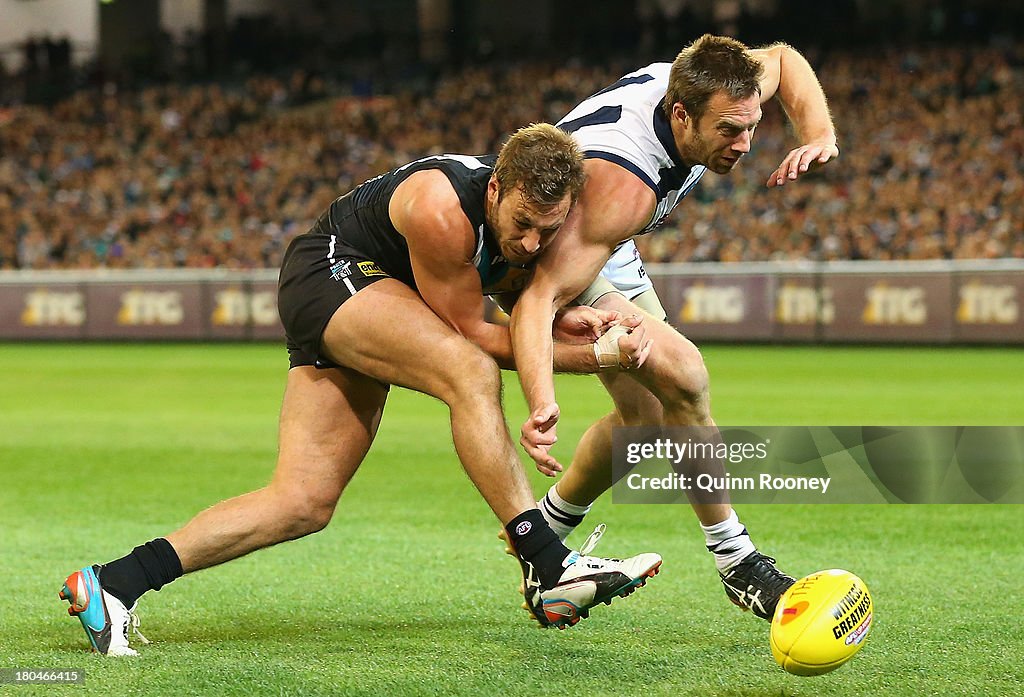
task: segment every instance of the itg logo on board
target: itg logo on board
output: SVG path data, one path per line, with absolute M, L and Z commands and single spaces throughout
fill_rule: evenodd
M 862 314 L 863 323 L 870 325 L 923 325 L 927 321 L 928 311 L 924 288 L 917 286 L 891 286 L 885 282 L 878 282 L 869 287 L 866 292 L 866 304 Z
M 237 288 L 232 288 L 214 293 L 215 303 L 211 318 L 213 325 L 218 326 L 241 326 L 251 323 L 258 326 L 268 326 L 276 324 L 278 320 L 278 316 L 276 304 L 276 294 L 272 291 L 264 291 L 250 292 Z
M 29 327 L 62 326 L 78 327 L 83 325 L 86 319 L 84 296 L 80 291 L 52 291 L 40 288 L 25 295 L 25 305 L 20 317 L 21 325 Z
M 835 318 L 835 306 L 833 300 L 833 290 L 829 288 L 817 288 L 813 286 L 789 282 L 785 282 L 779 288 L 776 295 L 775 312 L 776 320 L 783 324 L 795 325 L 820 323 L 825 324 L 831 324 Z
M 181 324 L 184 318 L 184 310 L 180 293 L 175 291 L 147 291 L 136 289 L 123 293 L 120 298 L 121 304 L 117 316 L 117 324 L 130 326 L 163 325 L 167 326 Z
M 742 286 L 709 286 L 703 283 L 695 283 L 684 290 L 684 304 L 680 314 L 680 320 L 684 323 L 728 323 L 733 324 L 742 322 L 745 315 L 745 306 Z
M 992 285 L 975 280 L 962 285 L 959 290 L 959 303 L 956 313 L 956 321 L 961 324 L 995 324 L 999 325 L 1014 324 L 1019 320 L 1019 307 L 1016 287 L 1012 285 Z

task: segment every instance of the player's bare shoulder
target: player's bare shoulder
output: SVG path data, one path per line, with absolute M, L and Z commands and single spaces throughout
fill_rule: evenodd
M 599 237 L 603 241 L 617 244 L 639 233 L 652 220 L 658 202 L 649 185 L 628 170 L 610 161 L 595 158 L 586 160 L 585 165 L 587 181 L 577 207 L 585 228 L 580 232 L 592 239 Z
M 465 247 L 471 254 L 474 242 L 471 227 L 450 179 L 440 169 L 424 169 L 408 176 L 395 190 L 389 203 L 389 215 L 394 226 L 412 246 L 431 245 L 443 250 L 460 251 Z

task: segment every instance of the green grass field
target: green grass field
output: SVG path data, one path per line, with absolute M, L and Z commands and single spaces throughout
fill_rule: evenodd
M 515 594 L 518 570 L 495 537 L 498 527 L 453 456 L 444 406 L 420 395 L 394 389 L 378 440 L 325 531 L 180 580 L 139 603 L 143 632 L 154 642 L 136 659 L 109 659 L 88 653 L 84 634 L 56 596 L 65 575 L 85 564 L 119 557 L 137 544 L 172 531 L 205 506 L 264 484 L 274 467 L 277 416 L 288 357 L 277 345 L 0 345 L 0 555 L 6 586 L 0 600 L 0 668 L 80 669 L 86 672 L 86 686 L 0 686 L 1 694 L 260 695 L 264 694 L 593 695 L 1011 695 L 1024 690 L 1024 603 L 1022 599 L 1024 508 L 1015 506 L 749 506 L 738 511 L 759 545 L 796 576 L 831 567 L 849 568 L 870 584 L 878 617 L 866 648 L 848 665 L 825 677 L 801 678 L 786 674 L 771 660 L 767 623 L 737 611 L 726 600 L 692 513 L 686 507 L 597 505 L 587 523 L 610 526 L 599 552 L 611 556 L 653 549 L 665 557 L 663 572 L 640 592 L 594 612 L 591 619 L 566 632 L 533 629 Z M 710 346 L 704 351 L 712 376 L 714 413 L 721 424 L 1021 425 L 1024 421 L 1024 351 L 1005 349 L 835 348 Z M 608 410 L 608 400 L 592 377 L 568 377 L 558 383 L 563 415 L 558 456 L 565 462 L 586 424 Z M 513 375 L 506 396 L 509 421 L 517 431 L 525 410 Z M 538 491 L 548 482 L 533 471 Z

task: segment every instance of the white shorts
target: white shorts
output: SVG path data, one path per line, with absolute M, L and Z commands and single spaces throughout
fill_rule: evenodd
M 602 296 L 612 292 L 618 292 L 628 300 L 636 302 L 642 309 L 660 318 L 664 317 L 665 313 L 645 269 L 634 240 L 630 239 L 620 245 L 612 254 L 597 278 L 574 302 L 580 305 L 592 305 Z

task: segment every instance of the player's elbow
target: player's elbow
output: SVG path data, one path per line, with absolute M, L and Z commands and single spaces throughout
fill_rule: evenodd
M 568 294 L 550 286 L 545 286 L 536 288 L 529 288 L 521 295 L 513 309 L 511 316 L 511 322 L 513 327 L 520 324 L 540 324 L 542 317 L 545 324 L 549 324 L 556 312 L 567 304 L 576 296 L 566 298 Z

